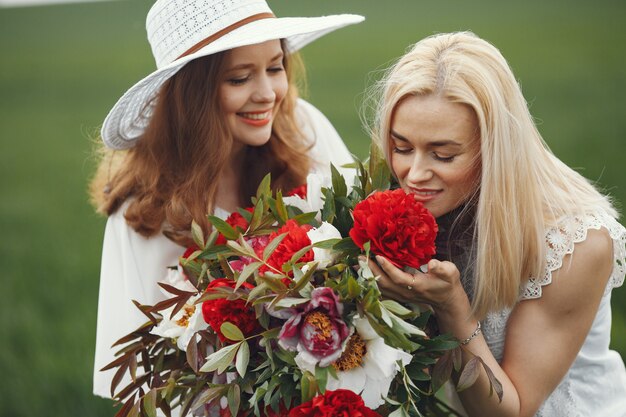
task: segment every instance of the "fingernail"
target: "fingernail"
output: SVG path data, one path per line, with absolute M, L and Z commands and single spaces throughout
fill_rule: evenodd
M 385 259 L 382 257 L 378 255 L 375 256 L 375 257 L 377 261 L 380 264 L 378 265 L 383 265 L 385 263 Z
M 358 261 L 360 262 L 364 262 L 366 261 L 366 257 L 362 255 L 359 255 L 358 257 Z

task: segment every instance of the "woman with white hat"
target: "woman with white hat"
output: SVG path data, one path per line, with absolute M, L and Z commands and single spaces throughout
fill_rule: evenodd
M 327 173 L 331 161 L 336 167 L 352 161 L 349 152 L 328 120 L 310 104 L 298 98 L 292 75 L 295 52 L 308 43 L 336 29 L 362 21 L 363 17 L 355 15 L 340 15 L 306 18 L 276 18 L 264 0 L 157 0 L 147 15 L 147 34 L 158 69 L 128 89 L 106 117 L 101 133 L 104 144 L 113 151 L 106 151 L 92 184 L 92 196 L 100 212 L 109 216 L 104 237 L 98 315 L 94 381 L 94 393 L 108 398 L 113 371 L 97 371 L 114 359 L 113 342 L 143 324 L 145 318 L 133 304 L 133 299 L 145 304 L 154 304 L 163 298 L 156 283 L 165 277 L 168 266 L 176 265 L 189 239 L 187 233 L 193 219 L 208 232 L 207 211 L 224 218 L 238 206 L 246 205 L 267 172 L 272 174 L 273 188 L 286 191 L 303 184 L 309 172 Z

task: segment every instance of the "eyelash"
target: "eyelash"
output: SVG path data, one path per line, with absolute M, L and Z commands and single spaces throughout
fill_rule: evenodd
M 454 161 L 455 157 L 456 156 L 442 157 L 436 154 L 438 153 L 433 152 L 432 154 L 434 159 L 441 162 L 445 163 L 449 163 Z M 407 155 L 411 153 L 413 149 L 406 149 L 395 147 L 394 146 L 393 151 L 393 152 L 400 155 Z
M 404 155 L 408 154 L 413 150 L 411 149 L 405 149 L 397 147 L 393 147 L 393 152 L 397 154 Z
M 448 163 L 452 162 L 454 160 L 455 156 L 443 157 L 440 156 L 435 153 L 433 153 L 433 157 L 437 160 L 441 162 Z
M 243 78 L 233 78 L 228 80 L 228 82 L 232 85 L 237 86 L 245 84 L 250 78 L 250 76 L 247 76 Z M 279 67 L 272 67 L 267 69 L 267 71 L 273 74 L 282 72 L 285 69 L 281 66 L 277 66 Z
M 249 80 L 249 77 L 247 76 L 243 78 L 233 78 L 228 80 L 228 81 L 230 84 L 235 86 L 242 85 Z

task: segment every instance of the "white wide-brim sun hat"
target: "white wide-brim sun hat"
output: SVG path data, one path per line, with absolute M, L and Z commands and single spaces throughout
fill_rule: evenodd
M 358 15 L 346 14 L 317 17 L 275 17 L 265 0 L 157 0 L 148 13 L 146 25 L 147 34 L 157 66 L 156 70 L 135 84 L 121 97 L 108 114 L 102 126 L 101 135 L 106 146 L 115 149 L 126 149 L 134 146 L 150 121 L 156 96 L 161 86 L 187 63 L 195 59 L 234 48 L 256 44 L 275 39 L 285 39 L 288 52 L 294 52 L 325 34 L 340 28 L 363 21 L 364 17 Z

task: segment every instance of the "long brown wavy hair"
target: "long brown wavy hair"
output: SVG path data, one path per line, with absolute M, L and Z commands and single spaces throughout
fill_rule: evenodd
M 100 214 L 110 215 L 117 211 L 125 201 L 131 199 L 124 215 L 128 224 L 141 235 L 149 237 L 163 231 L 169 238 L 182 245 L 190 244 L 188 231 L 194 219 L 207 233 L 211 228 L 206 216 L 213 211 L 221 172 L 230 158 L 233 139 L 223 119 L 218 96 L 218 82 L 224 72 L 224 52 L 191 61 L 164 83 L 153 104 L 154 108 L 150 123 L 135 147 L 125 151 L 113 151 L 100 146 L 99 166 L 90 185 L 91 200 Z M 304 183 L 311 164 L 307 151 L 313 145 L 306 142 L 295 118 L 295 108 L 299 90 L 295 82 L 295 70 L 303 71 L 298 55 L 285 55 L 284 61 L 289 87 L 274 120 L 271 138 L 264 146 L 247 147 L 237 169 L 246 173 L 240 177 L 238 193 L 239 205 L 247 205 L 265 174 L 271 173 L 273 189 L 288 190 Z

